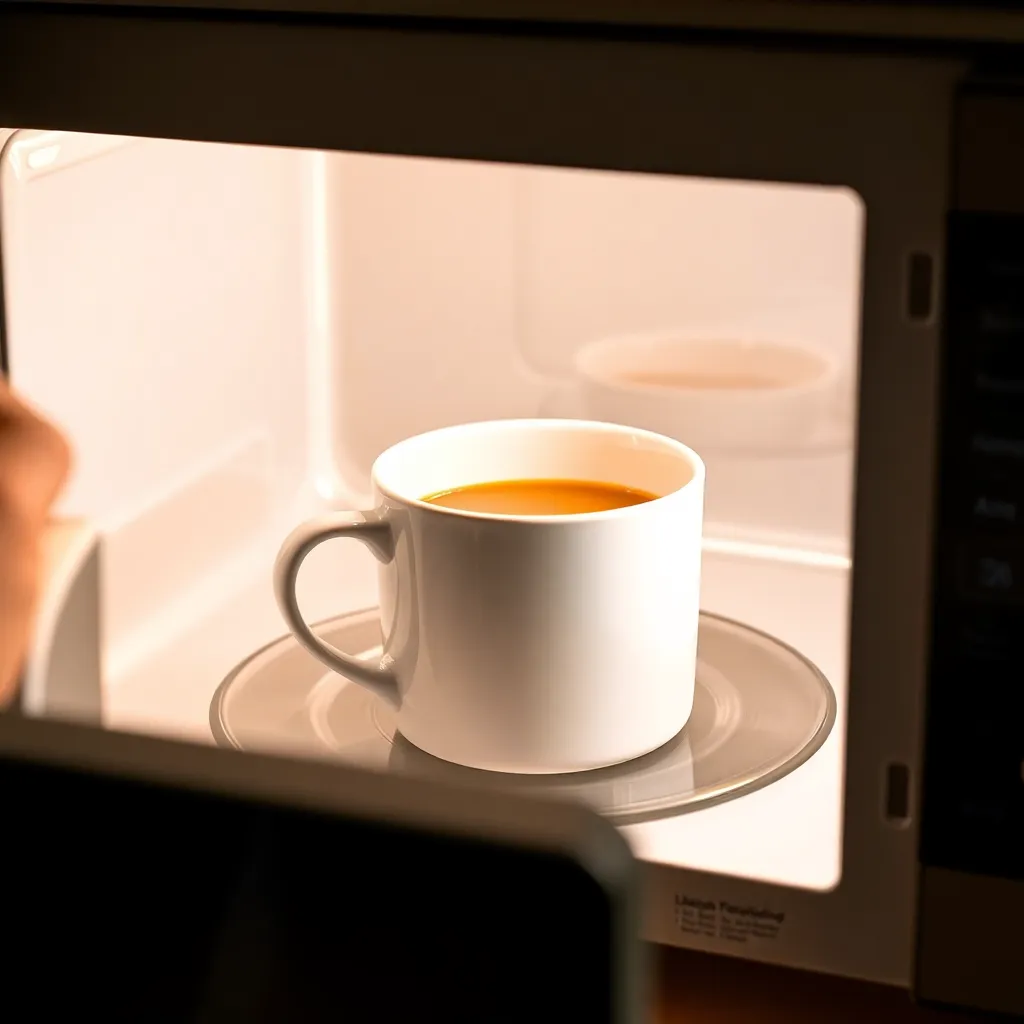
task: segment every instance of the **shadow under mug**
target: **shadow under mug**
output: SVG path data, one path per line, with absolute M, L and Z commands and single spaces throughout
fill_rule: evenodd
M 698 625 L 704 468 L 699 456 L 681 443 L 641 429 L 579 420 L 524 419 L 472 423 L 440 429 L 402 441 L 379 456 L 372 469 L 374 509 L 321 516 L 300 526 L 285 540 L 275 566 L 275 594 L 284 617 L 298 641 L 322 663 L 398 708 L 398 730 L 407 740 L 432 755 L 468 767 L 515 773 L 575 772 L 624 762 L 662 746 L 683 728 L 692 709 Z M 331 538 L 353 538 L 365 544 L 378 561 L 383 650 L 379 658 L 361 659 L 340 652 L 314 634 L 297 607 L 295 587 L 300 566 L 313 547 Z M 657 495 L 653 500 L 609 511 L 580 514 L 529 516 L 460 511 L 425 502 L 423 497 L 469 485 L 508 480 L 586 480 L 615 484 Z

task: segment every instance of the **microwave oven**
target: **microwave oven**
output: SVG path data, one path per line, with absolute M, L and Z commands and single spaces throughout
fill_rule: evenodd
M 923 1000 L 1024 1014 L 1024 949 L 1014 930 L 1024 908 L 1024 752 L 1020 648 L 1024 449 L 1021 276 L 1024 272 L 1024 95 L 1016 77 L 1024 19 L 1008 5 L 763 2 L 514 5 L 490 2 L 170 2 L 158 4 L 0 4 L 0 122 L 7 131 L 0 173 L 4 363 L 13 384 L 67 430 L 77 461 L 53 536 L 50 579 L 22 689 L 26 712 L 100 720 L 107 728 L 389 768 L 401 744 L 377 709 L 294 647 L 274 606 L 269 573 L 280 539 L 304 516 L 366 506 L 370 462 L 399 438 L 452 423 L 515 417 L 605 418 L 677 435 L 708 465 L 695 716 L 666 759 L 560 783 L 613 818 L 646 866 L 646 939 L 909 987 Z M 303 609 L 337 643 L 363 653 L 379 642 L 371 559 L 340 544 L 312 555 L 299 586 Z

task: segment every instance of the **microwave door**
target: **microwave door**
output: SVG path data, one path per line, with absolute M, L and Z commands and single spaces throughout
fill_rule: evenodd
M 91 70 L 98 39 L 153 57 L 136 71 L 176 82 L 187 36 L 195 89 L 227 54 L 248 91 L 201 106 L 156 87 L 144 112 L 110 104 L 115 62 L 82 79 L 94 100 L 73 111 L 35 92 L 4 155 L 0 185 L 10 375 L 74 437 L 80 463 L 59 514 L 88 521 L 102 537 L 103 715 L 108 727 L 400 770 L 451 771 L 410 751 L 388 709 L 302 655 L 276 608 L 270 573 L 283 537 L 306 517 L 372 509 L 371 464 L 390 445 L 428 430 L 490 419 L 600 420 L 691 444 L 707 467 L 693 717 L 675 743 L 644 762 L 555 783 L 613 818 L 645 861 L 649 939 L 910 985 L 913 940 L 918 762 L 939 328 L 934 292 L 942 270 L 951 97 L 965 66 L 958 58 L 753 47 L 583 32 L 438 31 L 421 26 L 204 21 L 68 15 L 79 42 L 62 44 L 63 69 Z M 397 635 L 371 554 L 340 542 L 319 547 L 299 576 L 299 609 L 341 653 L 376 660 Z M 341 68 L 361 102 L 338 106 L 333 71 Z M 266 76 L 268 53 L 295 75 Z M 45 44 L 25 28 L 29 54 Z M 487 642 L 467 626 L 460 643 Z M 384 67 L 394 88 L 375 88 Z

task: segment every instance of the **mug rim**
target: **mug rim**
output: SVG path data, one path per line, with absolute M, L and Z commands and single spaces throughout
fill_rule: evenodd
M 650 430 L 597 420 L 564 418 L 520 417 L 466 422 L 437 428 L 407 437 L 386 448 L 374 461 L 371 471 L 371 483 L 382 496 L 401 505 L 424 513 L 465 519 L 526 524 L 568 524 L 627 518 L 645 514 L 643 510 L 696 487 L 703 488 L 706 475 L 704 462 L 697 452 L 677 440 Z M 401 494 L 381 481 L 379 469 L 381 463 L 407 445 L 424 439 L 474 431 L 497 431 L 503 429 L 528 429 L 553 430 L 569 428 L 594 433 L 612 434 L 645 438 L 672 452 L 686 462 L 691 472 L 690 478 L 679 487 L 644 502 L 598 512 L 539 515 L 495 513 L 456 509 L 427 502 L 421 497 Z
M 817 392 L 830 387 L 841 376 L 838 361 L 831 355 L 807 344 L 791 341 L 780 341 L 766 337 L 731 335 L 721 332 L 683 328 L 604 336 L 583 345 L 575 354 L 573 365 L 580 378 L 617 392 L 641 398 L 669 397 L 673 394 L 690 398 L 697 396 L 713 401 L 769 402 Z M 822 372 L 809 381 L 761 389 L 737 389 L 664 386 L 634 382 L 602 371 L 593 366 L 594 359 L 617 350 L 626 349 L 639 343 L 675 343 L 681 346 L 713 345 L 744 346 L 794 353 L 817 360 Z

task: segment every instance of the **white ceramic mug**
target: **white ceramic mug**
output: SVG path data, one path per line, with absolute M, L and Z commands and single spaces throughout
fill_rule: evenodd
M 829 356 L 808 347 L 771 340 L 718 338 L 668 331 L 660 333 L 606 338 L 587 345 L 577 354 L 575 365 L 588 415 L 613 422 L 635 423 L 667 435 L 682 438 L 702 452 L 729 451 L 772 453 L 802 447 L 833 415 L 841 394 L 839 367 Z
M 699 456 L 679 442 L 642 430 L 597 422 L 525 419 L 474 423 L 440 429 L 402 441 L 379 456 L 372 469 L 374 510 L 326 515 L 301 525 L 286 539 L 275 565 L 275 592 L 283 615 L 299 642 L 326 666 L 373 691 L 398 709 L 398 728 L 406 739 L 432 755 L 470 767 L 517 773 L 574 772 L 623 762 L 662 746 L 683 728 L 692 708 L 698 622 L 704 468 Z M 384 655 L 372 661 L 347 656 L 318 638 L 303 619 L 296 602 L 295 585 L 301 562 L 318 543 L 339 536 L 361 540 L 378 559 Z M 654 493 L 654 500 L 605 512 L 542 516 L 505 515 L 459 511 L 425 502 L 423 497 L 472 484 L 527 479 L 600 481 Z

